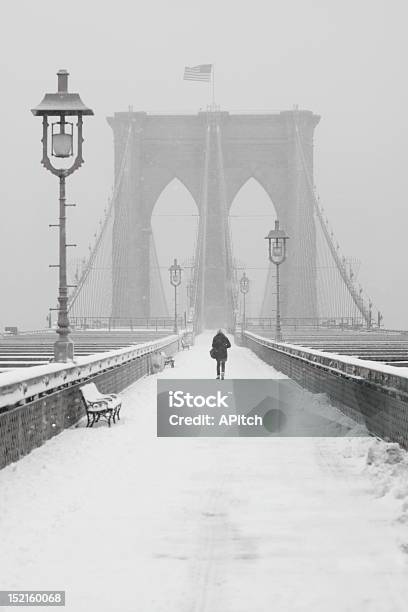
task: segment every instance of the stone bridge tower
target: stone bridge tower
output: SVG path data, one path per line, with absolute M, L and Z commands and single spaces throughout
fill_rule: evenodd
M 162 191 L 174 178 L 178 178 L 190 192 L 198 207 L 204 242 L 208 245 L 206 258 L 201 259 L 203 286 L 202 304 L 204 325 L 211 328 L 227 325 L 231 304 L 225 289 L 230 281 L 231 270 L 226 269 L 231 263 L 225 241 L 228 211 L 239 190 L 251 176 L 260 183 L 271 198 L 282 226 L 290 236 L 288 258 L 282 267 L 282 315 L 288 317 L 317 317 L 316 274 L 316 241 L 313 204 L 296 141 L 297 124 L 310 176 L 313 177 L 313 136 L 319 117 L 308 111 L 293 110 L 272 114 L 230 114 L 226 112 L 203 112 L 196 115 L 150 115 L 144 112 L 120 112 L 107 119 L 114 133 L 115 172 L 118 177 L 130 133 L 120 194 L 116 201 L 113 241 L 113 298 L 112 317 L 149 317 L 149 251 L 152 211 Z M 206 223 L 201 222 L 205 215 Z

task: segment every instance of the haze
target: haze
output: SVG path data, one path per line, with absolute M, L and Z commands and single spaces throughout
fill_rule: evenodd
M 132 105 L 134 110 L 195 112 L 210 102 L 208 85 L 182 81 L 184 66 L 210 62 L 216 65 L 216 99 L 223 110 L 291 109 L 295 103 L 322 116 L 315 134 L 315 182 L 343 254 L 361 261 L 359 280 L 383 314 L 386 327 L 407 327 L 406 242 L 408 177 L 405 169 L 407 154 L 406 3 L 401 1 L 314 1 L 190 2 L 182 0 L 148 2 L 122 1 L 106 4 L 74 0 L 66 4 L 44 0 L 40 3 L 3 1 L 0 37 L 2 144 L 0 151 L 0 277 L 1 281 L 0 328 L 8 324 L 30 329 L 44 326 L 49 307 L 56 305 L 57 273 L 47 266 L 57 262 L 57 234 L 47 226 L 57 221 L 57 179 L 41 167 L 41 122 L 28 112 L 48 92 L 56 91 L 56 71 L 62 67 L 70 71 L 70 91 L 79 92 L 84 102 L 95 111 L 95 117 L 85 118 L 84 166 L 67 183 L 68 199 L 78 207 L 69 210 L 68 241 L 79 244 L 74 258 L 86 257 L 113 184 L 113 155 L 112 134 L 105 117 Z M 160 265 L 188 256 L 178 245 L 185 229 L 181 219 L 157 228 L 156 237 Z M 169 186 L 155 212 L 194 212 L 180 186 Z M 270 202 L 257 185 L 248 184 L 238 197 L 237 210 L 251 209 L 265 211 Z M 255 233 L 247 233 L 247 241 L 256 240 Z M 245 244 L 244 255 L 252 250 Z M 263 228 L 273 222 L 263 220 Z

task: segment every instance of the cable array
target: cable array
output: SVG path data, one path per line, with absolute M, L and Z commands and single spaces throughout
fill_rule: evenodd
M 357 287 L 357 275 L 350 261 L 342 254 L 338 243 L 330 226 L 314 187 L 310 170 L 307 163 L 298 125 L 295 120 L 295 135 L 297 148 L 313 208 L 313 215 L 310 215 L 310 221 L 316 224 L 316 268 L 315 273 L 319 318 L 343 320 L 345 325 L 364 325 L 371 327 L 373 323 L 372 316 L 373 302 L 368 298 L 364 298 L 362 286 Z
M 95 241 L 93 247 L 89 247 L 89 257 L 82 262 L 82 270 L 77 270 L 75 279 L 77 284 L 69 299 L 69 311 L 71 319 L 75 320 L 86 319 L 105 319 L 111 317 L 112 312 L 113 294 L 120 303 L 124 303 L 127 293 L 127 279 L 132 273 L 125 251 L 126 245 L 125 234 L 130 225 L 130 213 L 128 204 L 125 198 L 120 198 L 123 189 L 126 194 L 127 182 L 132 180 L 132 158 L 131 154 L 132 124 L 130 124 L 127 132 L 123 154 L 112 195 L 106 208 L 104 220 L 100 223 L 99 232 L 95 233 Z M 157 255 L 152 232 L 149 237 L 150 298 L 151 312 L 149 316 L 160 317 L 169 315 L 167 302 L 163 288 Z M 121 231 L 115 238 L 122 248 L 113 250 L 113 239 L 115 222 Z

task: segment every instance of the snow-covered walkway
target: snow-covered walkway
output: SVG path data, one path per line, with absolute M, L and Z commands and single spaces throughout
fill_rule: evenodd
M 68 612 L 293 612 L 298 610 L 314 612 L 406 612 L 408 604 L 408 521 L 402 507 L 408 493 L 401 485 L 397 492 L 391 483 L 407 467 L 406 458 L 385 470 L 365 467 L 367 450 L 375 444 L 368 438 L 156 438 L 156 376 L 135 383 L 126 393 L 121 422 L 109 429 L 103 424 L 93 429 L 75 428 L 64 432 L 18 463 L 0 471 L 0 589 L 65 589 Z M 175 370 L 167 369 L 160 376 L 213 378 L 214 362 L 208 358 L 209 336 L 204 334 L 193 349 L 177 354 Z M 245 348 L 232 347 L 226 374 L 236 378 L 265 378 L 281 376 Z M 323 402 L 304 392 L 305 402 Z

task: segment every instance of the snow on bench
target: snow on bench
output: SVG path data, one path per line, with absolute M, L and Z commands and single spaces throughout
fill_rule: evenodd
M 80 388 L 81 393 L 85 403 L 87 418 L 87 427 L 91 427 L 102 417 L 108 422 L 109 428 L 111 425 L 111 418 L 115 424 L 116 418 L 120 421 L 121 400 L 117 394 L 103 394 L 99 392 L 95 384 L 96 383 L 88 383 Z

